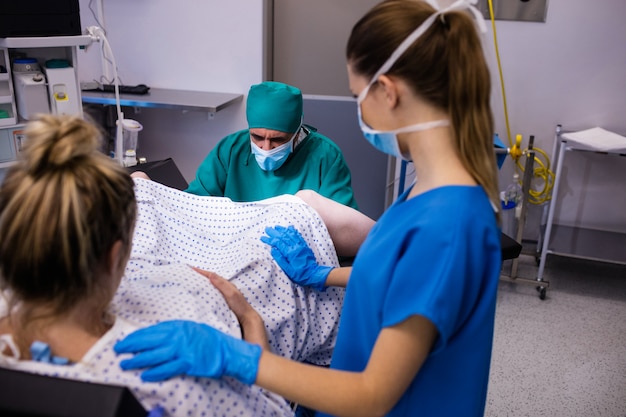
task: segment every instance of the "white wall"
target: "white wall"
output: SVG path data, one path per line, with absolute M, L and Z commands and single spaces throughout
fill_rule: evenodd
M 263 44 L 262 9 L 263 2 L 258 0 L 237 0 L 228 2 L 217 0 L 102 0 L 104 15 L 103 24 L 116 58 L 121 80 L 126 84 L 144 83 L 154 87 L 205 91 L 246 92 L 251 82 L 259 81 L 261 76 Z M 93 22 L 89 8 L 89 0 L 81 0 L 81 11 L 82 25 Z M 81 67 L 81 74 L 86 77 L 90 76 Z
M 599 126 L 626 136 L 626 48 L 623 43 L 626 38 L 626 2 L 619 0 L 592 2 L 585 0 L 550 0 L 546 23 L 497 21 L 497 32 L 503 69 L 512 136 L 522 134 L 526 146 L 529 134 L 536 135 L 535 146 L 551 153 L 556 123 L 568 130 L 579 130 Z M 249 85 L 261 81 L 263 74 L 263 2 L 258 0 L 219 1 L 215 0 L 104 0 L 105 21 L 123 82 L 127 84 L 143 83 L 156 87 L 246 93 Z M 187 179 L 191 179 L 197 166 L 212 147 L 222 136 L 245 125 L 244 102 L 218 114 L 211 122 L 200 114 L 163 110 L 146 110 L 134 117 L 144 124 L 140 149 L 150 160 L 173 156 Z M 626 192 L 623 185 L 626 178 L 626 165 L 623 158 L 613 158 L 607 162 L 593 157 L 575 161 L 567 187 L 563 187 L 564 208 L 557 213 L 568 223 L 590 223 L 593 227 L 626 230 Z M 497 132 L 507 141 L 499 83 L 494 83 L 494 104 Z M 87 55 L 95 53 L 92 45 L 82 59 L 86 62 L 80 73 L 87 79 L 102 72 L 97 65 L 91 65 Z M 583 184 L 593 191 L 583 207 L 573 197 Z M 88 0 L 80 0 L 84 27 L 89 17 Z M 528 232 L 533 237 L 537 215 L 531 210 Z M 510 177 L 511 163 L 507 161 L 501 179 L 504 185 Z M 497 77 L 494 51 L 490 49 L 492 68 Z M 493 46 L 490 27 L 487 41 Z

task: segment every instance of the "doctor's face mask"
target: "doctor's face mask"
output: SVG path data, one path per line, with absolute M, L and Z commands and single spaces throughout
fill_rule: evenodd
M 293 151 L 294 140 L 300 131 L 300 127 L 298 129 L 289 141 L 281 145 L 269 150 L 263 150 L 251 140 L 251 148 L 252 152 L 255 156 L 256 161 L 260 168 L 265 171 L 273 171 L 281 167 Z
M 487 30 L 482 15 L 473 5 L 477 3 L 477 0 L 457 0 L 449 6 L 442 9 L 439 7 L 436 0 L 428 1 L 437 11 L 430 16 L 401 43 L 371 79 L 368 84 L 360 93 L 357 98 L 357 107 L 359 124 L 365 138 L 369 142 L 377 149 L 384 153 L 410 161 L 410 155 L 401 153 L 398 142 L 397 134 L 402 133 L 428 130 L 438 127 L 447 126 L 451 123 L 447 119 L 437 120 L 415 124 L 388 131 L 381 131 L 373 129 L 364 122 L 361 110 L 361 104 L 366 97 L 372 85 L 377 81 L 380 76 L 388 71 L 402 55 L 432 24 L 440 15 L 449 11 L 458 10 L 468 10 L 473 13 L 480 29 L 483 33 Z

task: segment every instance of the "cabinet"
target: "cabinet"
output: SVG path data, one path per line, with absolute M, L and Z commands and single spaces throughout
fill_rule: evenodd
M 537 280 L 542 282 L 547 255 L 554 254 L 592 260 L 626 264 L 626 233 L 565 225 L 555 223 L 555 211 L 559 202 L 557 198 L 564 174 L 564 167 L 567 162 L 567 154 L 574 152 L 597 152 L 604 158 L 618 157 L 626 164 L 626 137 L 598 128 L 572 133 L 563 133 L 558 125 L 556 134 L 553 155 L 557 155 L 556 170 L 551 202 L 550 201 L 543 237 L 538 248 L 540 255 Z M 612 196 L 606 196 L 607 201 Z
M 58 84 L 47 82 L 45 84 L 49 107 L 52 113 L 71 113 L 82 114 L 82 107 L 77 70 L 77 52 L 78 48 L 89 45 L 92 41 L 91 36 L 61 36 L 57 37 L 38 37 L 0 38 L 0 169 L 10 165 L 17 157 L 21 149 L 22 129 L 26 121 L 19 113 L 17 104 L 18 96 L 16 89 L 15 74 L 12 70 L 12 63 L 15 58 L 34 58 L 45 73 L 47 61 L 47 67 L 52 68 L 51 62 L 64 62 L 62 80 Z M 55 89 L 54 86 L 63 84 L 63 90 Z M 56 77 L 58 73 L 59 67 L 55 66 L 54 71 Z M 48 73 L 48 80 L 52 77 L 53 70 Z M 57 99 L 57 106 L 53 101 Z

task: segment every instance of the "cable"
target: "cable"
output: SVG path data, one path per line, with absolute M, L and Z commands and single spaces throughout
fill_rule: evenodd
M 542 150 L 538 148 L 533 148 L 533 150 L 539 154 L 545 159 L 545 163 L 535 155 L 534 158 L 534 162 L 533 177 L 543 181 L 543 186 L 540 190 L 528 189 L 529 198 L 528 200 L 531 204 L 540 205 L 550 200 L 555 178 L 555 174 L 550 168 L 550 163 L 547 154 Z M 523 173 L 524 169 L 518 160 L 517 165 L 521 172 Z M 527 156 L 529 152 L 525 152 Z
M 524 168 L 519 159 L 523 156 L 528 157 L 530 150 L 521 148 L 522 135 L 516 135 L 516 140 L 514 145 L 511 137 L 506 96 L 503 74 L 500 57 L 497 38 L 497 34 L 492 0 L 488 0 L 490 18 L 492 26 L 495 52 L 498 68 L 503 101 L 503 108 L 505 120 L 508 141 L 510 146 L 509 152 L 517 168 L 521 172 L 520 178 L 523 178 Z M 539 148 L 533 147 L 532 150 L 536 152 L 533 165 L 539 165 L 533 169 L 533 177 L 543 180 L 543 188 L 540 190 L 529 189 L 529 203 L 538 205 L 542 204 L 550 200 L 553 187 L 555 174 L 550 169 L 550 162 L 547 153 Z M 536 154 L 540 154 L 545 160 L 545 162 L 538 158 Z
M 498 68 L 502 94 L 503 100 L 504 114 L 507 133 L 508 142 L 511 147 L 513 146 L 508 115 L 507 103 L 502 69 L 497 39 L 497 34 L 493 9 L 493 5 L 492 0 L 488 1 L 489 8 L 490 18 L 492 26 L 495 52 Z
M 105 60 L 107 53 L 110 57 L 110 62 L 108 59 L 107 61 L 111 63 L 114 76 L 114 88 L 117 114 L 118 118 L 116 124 L 116 136 L 114 154 L 115 159 L 117 159 L 120 164 L 122 164 L 123 152 L 123 138 L 122 125 L 124 118 L 121 108 L 119 93 L 119 80 L 117 72 L 117 67 L 113 52 L 103 29 L 96 26 L 90 26 L 86 30 L 92 38 L 98 41 L 102 41 L 102 49 Z
M 102 1 L 97 1 L 98 11 L 94 10 L 93 6 L 94 0 L 90 0 L 88 7 L 98 27 L 102 28 L 104 34 L 106 35 L 106 29 L 104 29 L 106 26 L 104 22 L 104 11 Z M 112 84 L 112 82 L 108 76 L 109 75 L 107 69 L 109 68 L 103 63 L 103 74 L 100 78 L 99 82 L 102 83 Z M 103 51 L 103 60 L 110 65 L 113 64 Z
M 92 16 L 98 25 L 100 27 L 104 27 L 103 23 L 100 20 L 98 14 L 93 8 L 93 4 L 94 0 L 90 0 L 88 6 L 88 7 L 91 12 Z

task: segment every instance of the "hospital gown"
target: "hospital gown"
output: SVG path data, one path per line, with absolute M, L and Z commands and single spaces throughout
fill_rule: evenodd
M 151 181 L 135 179 L 139 210 L 131 257 L 127 267 L 127 273 L 118 293 L 131 283 L 141 281 L 152 274 L 150 269 L 169 264 L 180 263 L 215 272 L 235 284 L 265 321 L 272 350 L 283 356 L 320 365 L 329 365 L 334 346 L 344 291 L 335 287 L 322 292 L 293 284 L 271 257 L 270 247 L 259 240 L 267 226 L 282 225 L 295 225 L 314 251 L 319 262 L 325 265 L 338 266 L 337 255 L 324 223 L 314 210 L 296 197 L 288 195 L 252 203 L 238 203 L 222 197 L 202 197 L 182 192 Z
M 112 349 L 114 343 L 137 328 L 168 319 L 186 319 L 207 323 L 235 337 L 241 337 L 241 331 L 236 318 L 217 289 L 212 286 L 205 277 L 192 270 L 189 265 L 217 272 L 237 285 L 265 320 L 272 351 L 291 358 L 323 365 L 328 364 L 334 345 L 343 294 L 342 290 L 314 291 L 292 284 L 272 260 L 268 246 L 258 240 L 267 225 L 291 223 L 301 230 L 321 262 L 337 265 L 336 255 L 325 227 L 315 212 L 294 197 L 274 203 L 234 203 L 226 199 L 193 196 L 149 181 L 136 179 L 136 192 L 139 208 L 130 261 L 111 307 L 116 316 L 115 324 L 88 352 L 80 362 L 65 366 L 17 360 L 10 355 L 0 355 L 0 366 L 42 374 L 129 387 L 146 409 L 162 406 L 170 416 L 277 416 L 292 415 L 288 403 L 282 398 L 256 386 L 247 386 L 232 378 L 217 380 L 182 377 L 159 383 L 145 383 L 140 380 L 140 371 L 121 371 L 119 363 L 126 355 L 116 356 Z M 0 316 L 6 315 L 6 305 L 0 297 Z

